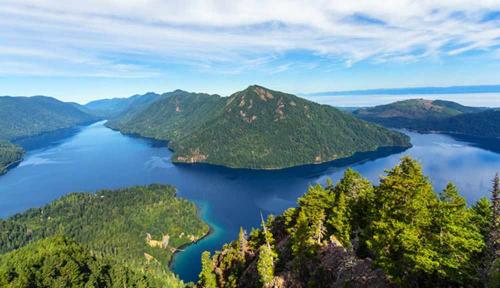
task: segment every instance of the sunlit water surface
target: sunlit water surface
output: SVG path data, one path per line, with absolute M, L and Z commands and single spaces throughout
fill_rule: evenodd
M 195 201 L 200 208 L 200 214 L 212 227 L 212 234 L 196 244 L 188 247 L 174 258 L 172 269 L 187 281 L 196 280 L 200 267 L 200 255 L 205 250 L 213 251 L 235 238 L 241 225 L 247 230 L 258 225 L 260 212 L 277 214 L 296 204 L 296 199 L 304 193 L 308 186 L 318 182 L 323 183 L 329 177 L 336 181 L 340 178 L 346 167 L 351 166 L 376 183 L 386 168 L 394 167 L 403 155 L 409 155 L 422 162 L 425 174 L 429 175 L 436 189 L 441 190 L 450 180 L 457 185 L 470 204 L 480 197 L 488 195 L 494 173 L 500 170 L 500 154 L 493 152 L 500 144 L 498 139 L 479 145 L 457 140 L 447 135 L 406 133 L 411 136 L 413 147 L 408 150 L 388 155 L 389 151 L 361 155 L 352 159 L 318 166 L 309 166 L 277 171 L 262 171 L 236 170 L 206 165 L 175 165 L 170 162 L 171 151 L 165 148 L 165 143 L 126 136 L 103 126 L 103 121 L 93 125 L 23 140 L 22 144 L 29 150 L 23 162 L 0 178 L 0 217 L 6 217 L 33 207 L 39 207 L 69 192 L 95 191 L 106 188 L 114 188 L 153 183 L 175 184 L 180 196 Z

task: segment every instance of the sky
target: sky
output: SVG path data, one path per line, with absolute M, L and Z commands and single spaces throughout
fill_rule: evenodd
M 82 103 L 101 98 L 123 97 L 150 92 L 165 92 L 177 89 L 229 95 L 250 85 L 257 84 L 276 90 L 299 94 L 326 91 L 408 87 L 500 84 L 500 0 L 359 0 L 355 1 L 335 0 L 324 1 L 266 0 L 213 1 L 207 0 L 180 1 L 158 0 L 91 0 L 83 1 L 57 0 L 2 0 L 0 4 L 0 95 L 49 95 L 63 100 Z M 351 97 L 342 102 L 347 106 Z M 373 97 L 372 102 L 383 101 Z

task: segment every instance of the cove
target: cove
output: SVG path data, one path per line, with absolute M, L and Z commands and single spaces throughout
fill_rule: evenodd
M 409 155 L 422 162 L 424 171 L 430 178 L 437 190 L 442 190 L 449 180 L 456 184 L 470 204 L 482 196 L 489 196 L 492 176 L 500 169 L 500 154 L 490 147 L 500 147 L 500 140 L 489 140 L 487 145 L 472 144 L 472 139 L 456 139 L 446 135 L 405 132 L 411 137 L 413 147 L 405 151 L 381 151 L 377 153 L 363 154 L 348 160 L 315 166 L 307 166 L 275 171 L 262 171 L 235 169 L 206 165 L 175 165 L 170 162 L 171 153 L 165 143 L 146 139 L 126 136 L 105 127 L 103 121 L 88 126 L 76 128 L 63 133 L 23 139 L 24 143 L 20 142 L 28 150 L 22 162 L 0 178 L 0 217 L 6 217 L 33 207 L 39 207 L 69 192 L 82 192 L 154 183 L 171 184 L 177 186 L 179 196 L 192 200 L 199 206 L 201 216 L 212 226 L 212 234 L 195 244 L 186 247 L 174 257 L 171 267 L 185 281 L 195 281 L 199 272 L 201 252 L 219 250 L 223 244 L 236 238 L 240 226 L 248 230 L 259 225 L 260 214 L 277 214 L 296 204 L 296 199 L 304 193 L 309 185 L 325 182 L 328 177 L 338 181 L 346 167 L 352 167 L 376 183 L 386 168 L 394 167 L 402 156 Z

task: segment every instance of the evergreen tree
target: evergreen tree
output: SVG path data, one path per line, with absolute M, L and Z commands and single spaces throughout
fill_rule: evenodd
M 272 287 L 274 276 L 275 263 L 277 259 L 277 255 L 273 249 L 274 240 L 273 236 L 271 232 L 267 227 L 261 213 L 261 224 L 263 229 L 264 235 L 265 244 L 262 245 L 259 250 L 260 250 L 259 256 L 257 264 L 257 269 L 259 276 L 260 281 L 263 287 Z M 267 221 L 272 223 L 272 217 Z
M 274 268 L 275 259 L 277 255 L 269 245 L 265 244 L 260 247 L 260 251 L 258 260 L 257 265 L 257 269 L 259 276 L 260 281 L 263 287 L 272 287 L 273 282 L 274 278 L 274 272 L 275 266 Z
M 368 247 L 375 257 L 375 263 L 387 272 L 398 283 L 414 281 L 419 273 L 426 273 L 433 274 L 440 264 L 436 259 L 436 253 L 432 248 L 432 244 L 427 237 L 432 223 L 432 217 L 431 208 L 436 206 L 437 200 L 430 181 L 423 175 L 421 165 L 408 157 L 404 157 L 399 165 L 387 172 L 387 176 L 381 179 L 380 185 L 375 190 L 375 203 L 376 213 L 374 220 L 370 225 L 371 239 L 367 241 Z
M 487 283 L 489 287 L 500 287 L 500 181 L 498 173 L 494 177 L 493 183 L 492 196 L 492 207 L 491 230 L 488 243 L 488 258 L 490 264 L 487 273 Z
M 500 257 L 500 181 L 498 173 L 494 177 L 493 183 L 492 196 L 492 224 L 490 240 L 490 244 L 496 259 L 497 258 Z
M 240 227 L 240 230 L 238 240 L 238 244 L 239 254 L 240 260 L 244 261 L 245 259 L 245 254 L 248 250 L 249 249 L 247 237 L 246 233 L 243 228 L 244 227 Z
M 487 197 L 482 197 L 476 202 L 472 208 L 472 218 L 471 220 L 475 226 L 479 229 L 485 243 L 487 242 L 490 236 L 492 224 L 491 218 L 492 214 L 492 207 L 491 202 Z
M 334 204 L 331 209 L 331 213 L 328 222 L 331 228 L 331 233 L 346 247 L 350 247 L 350 237 L 351 229 L 350 225 L 351 213 L 348 203 L 349 201 L 345 192 L 340 189 L 333 189 L 334 197 Z
M 479 228 L 473 222 L 473 212 L 467 208 L 465 199 L 459 195 L 457 188 L 450 182 L 440 195 L 440 200 L 438 205 L 433 211 L 434 228 L 432 232 L 435 239 L 435 250 L 438 254 L 436 259 L 440 263 L 437 271 L 440 278 L 448 284 L 453 283 L 457 285 L 476 285 L 478 280 L 476 276 L 477 267 L 474 266 L 473 260 L 473 256 L 478 254 L 484 248 L 484 241 Z
M 210 252 L 206 251 L 202 253 L 201 261 L 202 265 L 202 271 L 200 272 L 199 279 L 199 283 L 202 287 L 207 288 L 215 288 L 217 287 L 216 276 L 214 272 L 214 264 L 211 258 L 210 257 Z

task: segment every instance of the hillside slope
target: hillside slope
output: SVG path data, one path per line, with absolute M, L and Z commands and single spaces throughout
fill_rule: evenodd
M 440 100 L 411 99 L 395 102 L 390 104 L 360 109 L 353 112 L 354 115 L 362 119 L 389 127 L 402 128 L 412 128 L 421 121 L 428 121 L 450 117 L 466 113 L 471 113 L 483 111 L 484 108 L 469 107 L 461 105 L 455 102 Z
M 144 107 L 152 103 L 161 97 L 161 94 L 151 92 L 141 95 L 136 95 L 126 98 L 121 98 L 105 99 L 92 101 L 84 105 L 85 108 L 93 113 L 93 114 L 103 118 L 112 119 L 117 117 L 128 111 L 128 110 L 137 108 Z
M 436 100 L 412 99 L 374 107 L 358 109 L 352 113 L 362 119 L 389 127 L 410 129 L 422 132 L 440 132 L 492 138 L 500 137 L 500 111 L 497 109 L 491 109 L 479 107 L 472 107 L 464 106 L 452 101 Z
M 43 96 L 25 97 L 13 97 L 5 96 L 0 98 L 0 139 L 10 140 L 22 137 L 31 136 L 60 129 L 74 127 L 72 126 L 91 122 L 96 120 L 97 118 L 82 111 L 70 103 L 62 102 L 53 98 Z
M 149 185 L 116 190 L 105 190 L 95 193 L 75 193 L 69 194 L 41 208 L 35 208 L 0 221 L 0 255 L 7 253 L 48 237 L 63 236 L 79 243 L 93 251 L 93 255 L 112 259 L 118 263 L 125 263 L 129 269 L 141 274 L 144 270 L 165 280 L 177 280 L 166 267 L 177 248 L 199 239 L 209 231 L 209 227 L 198 218 L 196 206 L 187 200 L 178 198 L 174 187 L 162 185 Z M 165 285 L 154 285 L 160 287 Z
M 258 86 L 250 86 L 245 90 L 235 93 L 228 98 L 222 110 L 214 113 L 214 117 L 194 132 L 183 138 L 172 142 L 170 146 L 175 152 L 173 161 L 190 163 L 203 162 L 239 168 L 271 169 L 288 167 L 307 164 L 320 163 L 351 156 L 357 152 L 373 151 L 385 146 L 409 146 L 409 139 L 403 135 L 357 119 L 330 106 L 318 104 L 293 95 L 271 90 Z
M 441 132 L 455 134 L 469 135 L 479 137 L 496 138 L 500 138 L 500 110 L 492 109 L 477 113 L 468 113 L 459 115 L 452 117 L 430 121 L 423 121 L 416 124 L 414 129 L 423 132 Z
M 202 267 L 198 287 L 392 287 L 482 287 L 488 277 L 492 283 L 497 275 L 493 267 L 489 275 L 483 275 L 484 268 L 494 264 L 495 260 L 486 255 L 494 249 L 485 245 L 492 232 L 492 204 L 484 197 L 470 209 L 453 184 L 449 184 L 440 194 L 436 193 L 429 179 L 423 175 L 421 166 L 415 161 L 406 157 L 395 167 L 389 170 L 376 187 L 352 169 L 346 170 L 342 179 L 335 184 L 328 180 L 326 186 L 314 185 L 298 200 L 297 207 L 286 210 L 282 215 L 269 217 L 267 222 L 262 221 L 262 228 L 253 230 L 248 234 L 242 230 L 236 240 L 225 245 L 211 257 L 209 251 L 202 254 Z M 495 284 L 486 287 L 499 287 Z
M 211 95 L 200 93 L 192 93 L 180 90 L 175 91 L 162 94 L 162 98 L 147 107 L 141 107 L 131 106 L 131 111 L 107 122 L 106 126 L 128 134 L 137 134 L 142 136 L 164 140 L 175 140 L 187 135 L 195 130 L 214 116 L 214 111 L 219 111 L 225 103 L 224 99 L 217 95 Z
M 7 287 L 183 287 L 182 282 L 171 276 L 156 274 L 147 269 L 140 271 L 134 270 L 124 264 L 107 257 L 98 256 L 91 250 L 84 246 L 62 236 L 44 238 L 19 249 L 0 256 L 0 287 Z
M 274 169 L 307 164 L 320 163 L 351 156 L 357 152 L 374 151 L 381 147 L 409 147 L 409 138 L 399 133 L 357 119 L 332 107 L 311 102 L 293 95 L 271 90 L 255 85 L 225 98 L 215 95 L 197 94 L 180 91 L 159 101 L 124 121 L 120 118 L 109 122 L 108 126 L 124 132 L 170 141 L 168 146 L 174 150 L 173 162 L 208 163 L 237 168 Z

